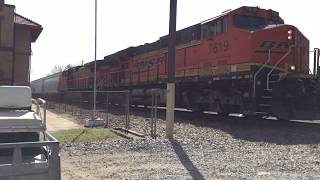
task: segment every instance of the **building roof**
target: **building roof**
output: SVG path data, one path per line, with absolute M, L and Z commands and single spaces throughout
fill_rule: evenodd
M 14 20 L 15 24 L 20 25 L 18 26 L 22 26 L 29 27 L 31 30 L 32 42 L 35 42 L 41 33 L 43 29 L 41 25 L 25 17 L 23 17 L 23 16 L 16 13 L 15 12 Z

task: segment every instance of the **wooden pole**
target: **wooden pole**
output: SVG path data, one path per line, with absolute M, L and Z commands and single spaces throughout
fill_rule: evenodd
M 174 118 L 175 98 L 175 56 L 176 34 L 176 27 L 177 5 L 177 0 L 170 0 L 170 11 L 169 30 L 169 34 L 168 55 L 168 70 L 167 91 L 166 112 L 166 138 L 171 139 L 173 138 Z

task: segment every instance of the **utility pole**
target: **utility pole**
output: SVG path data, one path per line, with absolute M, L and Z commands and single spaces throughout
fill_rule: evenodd
M 173 138 L 174 118 L 175 100 L 175 53 L 176 47 L 175 49 L 176 41 L 176 27 L 177 5 L 177 0 L 170 0 L 170 11 L 169 30 L 169 34 L 168 55 L 168 59 L 167 90 L 166 112 L 166 138 L 171 139 Z

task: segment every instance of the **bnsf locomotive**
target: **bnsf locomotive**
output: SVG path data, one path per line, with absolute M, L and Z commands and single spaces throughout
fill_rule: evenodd
M 309 40 L 295 26 L 286 24 L 276 11 L 263 9 L 256 7 L 241 7 L 231 11 L 227 11 L 216 17 L 183 29 L 176 32 L 176 62 L 175 66 L 176 90 L 176 106 L 190 109 L 197 112 L 208 111 L 215 111 L 223 114 L 232 113 L 239 113 L 255 115 L 273 115 L 284 118 L 288 118 L 318 110 L 318 95 L 319 89 L 316 75 L 309 72 Z M 151 90 L 158 89 L 161 93 L 159 101 L 165 105 L 166 86 L 168 63 L 168 36 L 164 36 L 155 42 L 125 49 L 107 56 L 102 60 L 97 61 L 97 90 L 130 90 L 132 104 L 149 104 Z M 51 87 L 58 88 L 54 92 L 60 95 L 72 91 L 93 90 L 94 61 L 82 66 L 75 67 L 53 76 L 56 81 Z M 40 95 L 46 92 L 38 86 L 49 86 L 42 83 L 50 80 L 44 78 L 33 82 L 34 94 Z M 90 102 L 92 97 L 87 97 Z

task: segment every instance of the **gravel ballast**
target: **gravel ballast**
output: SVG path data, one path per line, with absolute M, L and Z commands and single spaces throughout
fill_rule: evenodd
M 320 138 L 320 126 L 315 126 L 293 123 L 267 120 L 249 120 L 244 118 L 224 117 L 209 115 L 194 115 L 190 113 L 177 113 L 176 117 L 174 140 L 168 140 L 164 138 L 165 128 L 163 120 L 159 120 L 157 126 L 158 138 L 155 140 L 150 138 L 129 140 L 120 138 L 115 140 L 90 143 L 62 144 L 62 179 L 320 179 L 320 152 L 319 148 Z M 139 112 L 131 116 L 131 128 L 136 131 L 149 133 L 149 122 L 144 114 Z M 118 115 L 110 114 L 112 121 L 121 120 Z M 160 112 L 160 119 L 164 116 L 164 112 Z

